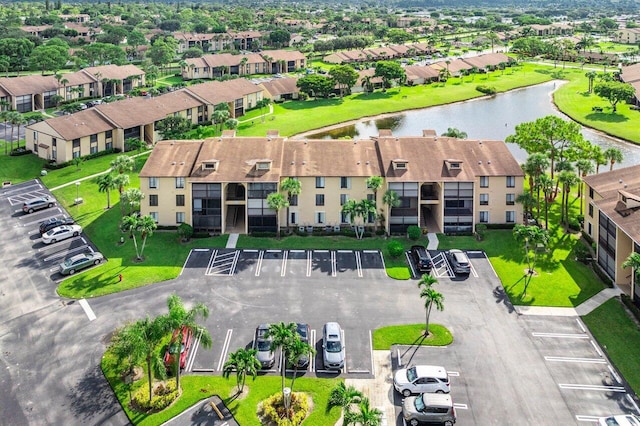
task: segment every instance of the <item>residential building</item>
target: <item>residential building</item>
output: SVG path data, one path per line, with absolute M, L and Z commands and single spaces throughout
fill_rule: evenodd
M 620 43 L 636 45 L 640 44 L 640 28 L 622 28 L 615 31 L 614 36 L 616 41 Z
M 162 138 L 156 129 L 160 120 L 172 115 L 185 117 L 195 124 L 211 120 L 215 106 L 224 103 L 228 104 L 232 118 L 242 116 L 246 110 L 253 108 L 263 97 L 263 89 L 244 79 L 236 79 L 223 82 L 216 81 L 194 85 L 160 96 L 149 98 L 136 97 L 115 102 L 102 104 L 76 113 L 53 118 L 26 126 L 25 145 L 41 158 L 58 162 L 65 162 L 75 158 L 110 149 L 125 150 L 126 139 L 137 138 L 150 146 Z
M 272 74 L 292 72 L 305 67 L 306 57 L 301 52 L 285 50 L 266 50 L 259 53 L 241 54 L 236 55 L 227 53 L 205 55 L 199 58 L 190 58 L 185 60 L 181 70 L 183 79 L 208 79 L 221 77 L 225 75 L 237 75 Z
M 640 253 L 640 164 L 592 175 L 582 178 L 585 185 L 585 210 L 583 230 L 596 244 L 596 260 L 598 265 L 611 279 L 616 284 L 622 286 L 631 286 L 631 294 L 636 305 L 640 306 L 640 286 L 636 285 L 633 272 L 628 268 L 623 268 L 622 265 L 632 252 Z
M 300 90 L 297 84 L 298 78 L 294 77 L 286 77 L 284 78 L 276 78 L 266 82 L 262 82 L 259 86 L 263 88 L 266 97 L 276 102 L 282 100 L 287 100 L 298 99 Z
M 274 212 L 265 201 L 270 193 L 279 191 L 280 183 L 287 178 L 299 179 L 302 190 L 289 207 L 289 224 L 306 232 L 314 228 L 329 229 L 350 226 L 351 219 L 342 212 L 342 206 L 349 200 L 374 199 L 374 194 L 365 181 L 372 176 L 382 176 L 385 184 L 377 192 L 375 200 L 380 215 L 379 220 L 389 233 L 404 233 L 410 225 L 424 226 L 433 231 L 449 233 L 472 232 L 476 223 L 499 224 L 514 224 L 522 215 L 522 207 L 515 203 L 516 196 L 523 192 L 524 173 L 503 141 L 461 140 L 437 136 L 434 131 L 426 131 L 419 137 L 396 137 L 387 129 L 378 136 L 365 140 L 293 140 L 279 136 L 277 131 L 272 131 L 265 137 L 237 137 L 233 131 L 227 131 L 220 137 L 196 141 L 162 141 L 156 145 L 140 174 L 140 190 L 147 195 L 141 207 L 141 214 L 152 216 L 161 226 L 176 226 L 184 222 L 192 225 L 196 230 L 214 233 L 276 231 L 278 221 L 282 227 L 287 222 L 286 211 Z M 396 191 L 401 204 L 392 208 L 382 203 L 383 194 L 388 190 Z M 363 218 L 368 226 L 373 226 L 374 216 Z

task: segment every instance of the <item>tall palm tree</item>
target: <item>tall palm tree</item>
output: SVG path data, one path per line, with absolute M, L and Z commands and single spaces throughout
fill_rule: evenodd
M 271 346 L 272 353 L 276 351 L 276 349 L 280 348 L 282 353 L 282 359 L 287 360 L 287 352 L 291 343 L 295 336 L 297 328 L 296 324 L 292 322 L 287 324 L 282 322 L 271 324 L 266 334 L 266 337 L 271 337 L 272 341 Z M 282 369 L 282 379 L 281 386 L 282 392 L 284 392 L 286 368 L 283 364 Z
M 138 218 L 138 226 L 137 228 L 141 235 L 142 241 L 142 246 L 139 254 L 136 258 L 141 261 L 146 243 L 148 237 L 153 235 L 153 231 L 157 229 L 157 224 L 151 216 L 147 215 Z
M 110 192 L 117 188 L 113 175 L 108 173 L 102 175 L 97 178 L 95 182 L 97 183 L 99 192 L 105 192 L 107 195 L 107 205 L 106 209 L 111 209 L 110 200 Z
M 129 185 L 130 181 L 130 179 L 129 175 L 125 174 L 118 174 L 112 179 L 114 179 L 114 183 L 118 189 L 120 195 L 121 197 L 124 190 L 124 187 Z
M 633 288 L 636 284 L 636 280 L 638 277 L 640 269 L 640 253 L 632 252 L 622 264 L 623 269 L 628 267 L 632 268 L 632 294 L 634 294 Z
M 228 378 L 231 373 L 235 371 L 236 375 L 236 385 L 239 395 L 243 392 L 246 381 L 246 376 L 251 375 L 255 379 L 260 368 L 261 368 L 261 364 L 256 357 L 257 351 L 256 349 L 250 349 L 240 348 L 237 350 L 229 354 L 229 358 L 223 367 L 223 377 Z
M 334 407 L 340 407 L 346 411 L 350 408 L 352 404 L 355 404 L 360 402 L 363 396 L 361 392 L 351 385 L 347 386 L 344 382 L 340 381 L 330 392 L 328 403 L 328 408 L 330 409 Z
M 515 202 L 522 205 L 523 207 L 524 216 L 526 217 L 529 215 L 533 216 L 533 208 L 535 201 L 530 192 L 525 192 L 520 194 L 516 197 Z M 537 213 L 539 217 L 539 207 Z
M 342 213 L 347 215 L 351 224 L 354 229 L 356 238 L 360 240 L 358 229 L 356 225 L 357 218 L 361 216 L 362 212 L 361 211 L 361 207 L 360 203 L 355 200 L 351 199 L 346 201 L 346 203 L 342 205 L 341 212 Z
M 134 160 L 130 157 L 126 155 L 119 155 L 116 159 L 112 160 L 110 164 L 112 170 L 116 171 L 119 174 L 123 174 L 126 172 L 132 172 L 134 168 Z
M 372 176 L 366 179 L 366 183 L 368 188 L 372 190 L 373 194 L 374 207 L 378 208 L 377 207 L 377 195 L 378 191 L 382 186 L 385 180 L 380 176 Z M 377 217 L 374 221 L 374 228 L 377 232 L 378 224 Z M 377 212 L 376 215 L 377 216 Z
M 311 356 L 316 353 L 315 349 L 308 343 L 301 340 L 300 336 L 295 332 L 294 335 L 287 349 L 286 358 L 287 364 L 293 365 L 294 371 L 291 379 L 291 383 L 290 388 L 293 393 L 294 384 L 297 374 L 299 363 L 300 358 L 304 356 L 312 357 Z
M 381 423 L 381 419 L 382 411 L 377 408 L 371 408 L 369 398 L 363 397 L 360 402 L 356 405 L 355 410 L 349 410 L 344 412 L 344 425 L 347 426 L 353 425 L 366 426 L 379 426 Z
M 291 203 L 293 197 L 299 195 L 301 192 L 301 183 L 298 179 L 290 177 L 286 177 L 282 182 L 280 186 L 281 190 L 287 193 L 287 201 L 288 205 L 286 207 L 286 224 L 287 230 L 289 233 L 290 223 L 290 215 L 289 210 Z
M 523 245 L 525 256 L 528 266 L 527 273 L 524 280 L 524 286 L 522 296 L 525 296 L 527 289 L 535 270 L 535 265 L 537 257 L 537 249 L 539 245 L 546 247 L 549 241 L 549 234 L 546 229 L 542 229 L 536 226 L 529 226 L 518 224 L 514 225 L 513 233 L 514 239 L 519 243 Z M 533 251 L 533 255 L 529 256 L 531 251 Z
M 593 91 L 594 81 L 597 75 L 597 72 L 593 71 L 588 71 L 585 75 L 588 79 L 588 93 L 592 93 Z
M 425 332 L 425 336 L 429 336 L 429 320 L 431 312 L 433 306 L 435 306 L 437 310 L 442 311 L 444 308 L 443 302 L 445 297 L 430 286 L 424 286 L 421 290 L 420 297 L 424 299 L 425 303 L 426 317 Z
M 11 124 L 10 141 L 10 151 L 13 151 L 13 139 L 15 123 L 21 118 L 21 114 L 19 112 L 15 111 L 8 111 L 6 118 L 7 122 Z
M 22 114 L 18 113 L 18 114 L 14 116 L 14 118 L 11 123 L 13 127 L 13 125 L 17 125 L 18 130 L 17 135 L 17 148 L 20 148 L 20 129 L 22 125 L 26 125 L 28 122 L 27 120 Z M 26 145 L 26 141 L 25 139 L 25 143 Z
M 593 144 L 589 151 L 589 157 L 594 161 L 595 165 L 596 174 L 600 173 L 599 172 L 599 166 L 607 164 L 607 160 L 601 147 L 598 145 Z
M 183 336 L 182 334 L 184 330 L 191 332 L 193 336 L 197 336 L 201 345 L 205 348 L 210 348 L 212 343 L 212 339 L 208 329 L 197 322 L 198 318 L 207 319 L 209 314 L 209 310 L 207 306 L 202 303 L 196 303 L 192 308 L 187 309 L 179 296 L 175 294 L 170 295 L 167 301 L 168 312 L 168 320 L 171 328 L 180 330 L 177 339 L 177 343 L 182 342 Z M 179 354 L 175 357 L 176 367 L 176 389 L 180 389 L 180 358 Z
M 562 184 L 561 213 L 561 221 L 567 225 L 569 224 L 569 202 L 571 187 L 576 185 L 580 180 L 578 176 L 572 171 L 561 171 L 558 176 L 558 182 Z
M 284 197 L 281 193 L 276 192 L 268 194 L 266 201 L 269 208 L 275 210 L 276 220 L 276 229 L 277 239 L 280 239 L 280 220 L 279 215 L 281 208 L 289 208 L 289 203 Z
M 120 199 L 121 209 L 124 214 L 132 215 L 134 212 L 139 210 L 141 203 L 145 196 L 140 189 L 136 188 L 130 188 L 122 193 Z
M 539 176 L 537 184 L 540 188 L 543 193 L 544 200 L 545 220 L 545 229 L 548 229 L 548 218 L 549 204 L 553 195 L 555 183 L 554 180 L 547 174 L 545 173 Z
M 610 147 L 606 149 L 605 149 L 603 153 L 603 156 L 609 161 L 610 167 L 610 171 L 612 171 L 615 163 L 619 163 L 623 161 L 623 155 L 620 149 L 614 147 Z
M 383 202 L 387 207 L 386 211 L 386 215 L 387 223 L 389 223 L 390 213 L 392 208 L 400 207 L 401 202 L 397 193 L 393 190 L 387 190 L 383 196 Z
M 576 169 L 583 180 L 588 174 L 593 173 L 594 169 L 593 163 L 589 159 L 581 158 L 576 161 Z M 580 199 L 580 215 L 584 214 L 583 213 L 583 199 L 584 197 L 583 182 L 580 182 L 578 190 L 578 194 Z
M 535 183 L 540 175 L 546 171 L 550 166 L 550 159 L 545 154 L 541 153 L 534 153 L 529 155 L 523 166 L 523 171 L 529 176 L 529 180 L 530 192 L 533 197 L 534 191 L 537 189 Z M 538 216 L 539 214 L 539 200 L 540 194 L 539 187 L 537 191 L 538 209 Z

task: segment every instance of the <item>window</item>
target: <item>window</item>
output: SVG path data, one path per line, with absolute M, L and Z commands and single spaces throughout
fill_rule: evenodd
M 158 178 L 156 177 L 149 177 L 149 188 L 152 189 L 157 189 L 158 187 Z
M 158 212 L 150 212 L 149 215 L 156 223 L 159 221 L 159 216 Z
M 185 178 L 183 177 L 176 177 L 175 180 L 175 185 L 176 189 L 181 189 L 185 187 Z
M 351 179 L 348 177 L 341 177 L 340 180 L 340 188 L 343 189 L 350 189 Z
M 591 237 L 592 233 L 592 225 L 589 221 L 588 226 L 588 235 L 590 235 Z
M 98 136 L 97 134 L 93 134 L 91 135 L 90 136 L 90 142 L 97 142 L 98 140 Z
M 90 136 L 90 154 L 94 154 L 98 152 L 98 135 L 96 134 L 94 134 Z
M 349 214 L 345 212 L 341 212 L 341 223 L 350 223 L 350 214 Z
M 184 223 L 185 221 L 185 213 L 183 212 L 176 212 L 176 223 L 179 224 Z
M 149 198 L 149 206 L 158 206 L 158 195 L 150 195 Z
M 589 204 L 588 209 L 588 213 L 590 217 L 594 217 L 594 214 L 593 205 Z
M 318 206 L 324 206 L 324 202 L 325 202 L 324 198 L 324 194 L 316 194 L 316 201 L 315 205 Z
M 77 158 L 81 156 L 81 150 L 80 139 L 78 138 L 79 139 L 74 139 L 72 142 L 72 158 Z
M 176 206 L 184 206 L 185 204 L 185 196 L 183 195 L 176 195 Z
M 295 194 L 291 196 L 290 202 L 290 206 L 298 206 L 298 196 L 299 195 Z
M 105 133 L 105 137 L 107 140 L 112 139 L 113 135 L 113 131 L 111 130 L 107 130 Z
M 589 188 L 589 198 L 593 199 L 594 197 L 594 192 L 593 188 Z
M 347 194 L 340 194 L 340 204 L 341 206 L 345 205 L 348 200 L 349 199 Z
M 506 205 L 515 205 L 515 194 L 506 194 Z
M 515 223 L 515 212 L 513 211 L 506 211 L 506 222 L 509 223 Z
M 483 188 L 488 188 L 489 186 L 489 181 L 488 176 L 481 176 L 480 179 L 480 187 Z
M 480 211 L 480 223 L 488 223 L 489 221 L 489 212 L 487 211 Z
M 295 225 L 296 224 L 298 223 L 298 213 L 296 212 L 291 212 L 290 215 L 290 223 Z
M 316 223 L 319 224 L 324 224 L 325 222 L 325 212 L 316 212 Z
M 485 193 L 481 193 L 479 196 L 479 201 L 480 205 L 488 205 L 489 203 L 489 194 Z
M 323 177 L 316 177 L 316 188 L 324 188 L 325 186 L 325 178 Z
M 506 179 L 506 187 L 511 188 L 515 187 L 515 177 L 513 176 L 507 176 Z

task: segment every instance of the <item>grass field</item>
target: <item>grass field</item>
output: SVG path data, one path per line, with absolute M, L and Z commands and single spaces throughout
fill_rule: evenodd
M 384 327 L 377 329 L 373 332 L 373 348 L 376 350 L 389 350 L 393 344 L 406 345 L 443 346 L 450 345 L 453 341 L 453 336 L 447 328 L 438 324 L 429 324 L 430 336 L 424 337 L 425 323 L 420 324 L 414 324 Z

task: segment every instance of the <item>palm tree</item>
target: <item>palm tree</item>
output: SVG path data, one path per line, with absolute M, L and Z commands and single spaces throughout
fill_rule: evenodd
M 633 289 L 634 286 L 635 288 L 636 280 L 638 277 L 640 269 L 640 253 L 632 252 L 626 259 L 622 264 L 623 269 L 628 267 L 632 268 L 632 294 L 634 294 Z
M 242 393 L 244 389 L 247 374 L 251 375 L 255 379 L 260 368 L 261 368 L 261 364 L 256 357 L 257 351 L 256 349 L 250 349 L 240 348 L 236 351 L 229 354 L 229 358 L 223 367 L 223 377 L 228 378 L 231 373 L 235 371 L 236 375 L 236 385 L 238 394 Z
M 328 408 L 330 409 L 334 407 L 340 407 L 346 411 L 349 409 L 352 404 L 355 404 L 360 402 L 363 396 L 361 392 L 351 385 L 347 386 L 342 381 L 331 390 L 328 402 Z
M 588 71 L 585 75 L 588 79 L 588 93 L 592 93 L 593 89 L 594 81 L 597 75 L 597 72 L 593 71 Z
M 456 128 L 448 128 L 447 131 L 442 134 L 442 136 L 445 136 L 460 139 L 466 139 L 468 135 L 467 134 L 467 133 Z
M 149 236 L 153 235 L 153 231 L 157 228 L 157 224 L 151 216 L 147 215 L 138 218 L 138 226 L 137 228 L 141 235 L 142 241 L 142 246 L 139 255 L 137 256 L 137 260 L 142 260 L 142 256 L 144 251 L 147 239 Z
M 120 155 L 115 159 L 111 161 L 110 165 L 112 170 L 116 171 L 119 174 L 123 174 L 126 172 L 132 172 L 134 168 L 134 160 L 130 157 L 126 155 Z
M 566 170 L 559 173 L 558 177 L 558 181 L 563 187 L 562 193 L 561 204 L 561 221 L 567 225 L 568 225 L 569 221 L 569 207 L 568 203 L 570 196 L 571 187 L 576 185 L 580 180 L 578 176 L 572 171 L 566 171 Z
M 341 212 L 342 213 L 347 215 L 351 224 L 354 229 L 356 238 L 360 240 L 358 229 L 355 224 L 358 217 L 362 216 L 362 212 L 360 203 L 355 200 L 347 200 L 345 204 L 342 205 Z
M 533 216 L 533 207 L 535 200 L 533 196 L 532 196 L 530 192 L 527 192 L 520 194 L 516 197 L 515 202 L 523 206 L 524 217 L 527 217 L 529 215 Z M 538 211 L 537 213 L 539 217 L 539 203 L 538 206 Z
M 131 216 L 134 212 L 139 210 L 141 202 L 144 198 L 144 194 L 137 188 L 130 188 L 122 193 L 120 198 L 121 210 L 123 215 L 126 213 Z M 128 212 L 125 211 L 128 210 Z
M 545 212 L 545 229 L 548 229 L 548 216 L 549 204 L 553 195 L 555 183 L 554 180 L 548 174 L 544 173 L 538 177 L 537 185 L 543 193 L 544 198 Z
M 537 257 L 537 249 L 540 245 L 546 248 L 549 241 L 549 234 L 546 229 L 542 229 L 537 226 L 529 226 L 518 224 L 514 225 L 513 233 L 514 239 L 523 246 L 528 266 L 527 273 L 525 275 L 524 286 L 522 296 L 525 296 L 528 286 L 535 271 L 535 264 Z M 530 253 L 533 248 L 533 254 L 531 257 Z
M 612 171 L 615 163 L 617 162 L 619 163 L 623 161 L 623 155 L 620 149 L 614 147 L 610 147 L 606 149 L 605 149 L 603 153 L 603 156 L 609 161 L 610 165 L 610 171 Z
M 14 126 L 22 117 L 20 113 L 16 111 L 8 111 L 6 117 L 5 117 L 7 122 L 11 124 L 10 141 L 10 151 L 13 151 L 13 142 Z
M 599 172 L 599 166 L 607 164 L 607 160 L 601 147 L 598 145 L 593 144 L 590 149 L 589 157 L 594 161 L 596 166 L 595 169 L 597 175 Z
M 287 232 L 289 232 L 290 222 L 289 224 L 290 218 L 289 210 L 291 203 L 293 197 L 299 195 L 301 192 L 301 183 L 298 179 L 290 177 L 286 177 L 282 182 L 280 186 L 281 190 L 287 193 L 286 222 Z
M 534 190 L 536 190 L 537 206 L 538 216 L 540 213 L 540 205 L 539 201 L 540 195 L 540 190 L 535 183 L 538 179 L 538 177 L 548 169 L 550 165 L 550 159 L 544 153 L 534 153 L 528 156 L 526 161 L 522 168 L 525 173 L 529 176 L 529 180 L 530 192 L 533 198 Z
M 382 411 L 377 408 L 371 408 L 369 398 L 363 397 L 354 410 L 345 411 L 344 416 L 344 425 L 347 426 L 351 425 L 370 426 L 379 426 L 381 423 L 381 419 Z
M 271 324 L 266 334 L 266 337 L 271 337 L 272 341 L 271 346 L 272 353 L 276 351 L 276 349 L 281 348 L 282 354 L 282 358 L 286 360 L 290 344 L 296 334 L 297 326 L 293 322 L 286 324 L 283 322 Z M 286 368 L 283 364 L 282 369 L 282 381 L 281 386 L 282 392 L 284 392 Z
M 400 207 L 401 202 L 397 193 L 393 190 L 387 190 L 383 196 L 383 204 L 387 205 L 386 214 L 386 218 L 390 218 L 390 213 L 392 208 Z
M 584 179 L 588 174 L 593 173 L 594 169 L 593 163 L 589 159 L 581 158 L 576 161 L 576 168 L 580 176 Z M 584 214 L 583 213 L 583 198 L 584 194 L 583 187 L 583 182 L 580 182 L 578 190 L 578 194 L 580 199 L 580 215 Z
M 290 388 L 293 393 L 294 384 L 297 374 L 299 363 L 300 358 L 304 356 L 313 356 L 316 352 L 314 348 L 310 344 L 305 342 L 301 340 L 300 336 L 295 332 L 293 338 L 291 341 L 286 353 L 286 358 L 287 364 L 293 365 L 294 371 L 291 380 L 291 384 Z
M 372 176 L 366 179 L 366 183 L 367 187 L 372 190 L 373 194 L 373 199 L 374 205 L 377 209 L 377 195 L 378 191 L 382 186 L 385 180 L 380 176 Z M 375 232 L 377 230 L 378 224 L 377 217 L 374 223 Z M 376 215 L 377 216 L 377 212 Z
M 109 173 L 101 175 L 95 181 L 98 185 L 98 191 L 107 193 L 107 205 L 106 209 L 111 209 L 110 202 L 110 192 L 118 187 L 113 179 L 115 178 Z
M 425 336 L 429 336 L 429 320 L 432 308 L 434 305 L 441 312 L 444 308 L 443 301 L 445 297 L 430 286 L 424 285 L 420 293 L 420 297 L 425 300 L 426 319 L 425 330 Z
M 118 189 L 120 195 L 121 197 L 124 190 L 124 187 L 129 185 L 130 181 L 130 179 L 129 175 L 123 174 L 118 174 L 112 179 L 114 179 L 114 183 Z
M 117 348 L 115 352 L 121 356 L 128 356 L 132 364 L 139 362 L 145 362 L 148 378 L 149 402 L 151 402 L 153 395 L 153 377 L 166 378 L 166 370 L 158 347 L 170 329 L 167 316 L 161 316 L 151 319 L 148 315 L 146 318 L 127 325 L 118 331 L 113 340 L 112 347 Z
M 202 303 L 198 303 L 190 309 L 186 309 L 180 297 L 175 294 L 170 295 L 167 301 L 167 306 L 169 311 L 168 318 L 171 328 L 180 330 L 176 342 L 182 342 L 183 337 L 182 332 L 186 330 L 199 338 L 199 343 L 205 348 L 210 348 L 212 344 L 212 338 L 207 328 L 197 323 L 197 319 L 200 317 L 204 319 L 208 318 L 209 312 L 207 306 Z M 175 356 L 176 366 L 176 389 L 180 389 L 180 356 Z
M 276 227 L 277 239 L 280 239 L 280 222 L 279 213 L 282 208 L 289 208 L 289 202 L 284 197 L 281 193 L 275 192 L 268 194 L 266 201 L 269 208 L 275 210 L 276 220 Z

